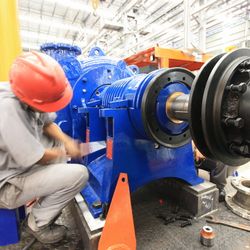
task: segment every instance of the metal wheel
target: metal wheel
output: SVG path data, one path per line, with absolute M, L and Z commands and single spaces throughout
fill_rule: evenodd
M 196 146 L 203 155 L 210 158 L 212 157 L 212 155 L 207 146 L 204 136 L 202 128 L 201 111 L 203 96 L 207 81 L 211 72 L 216 64 L 221 58 L 224 54 L 220 54 L 220 55 L 214 57 L 205 64 L 203 66 L 200 70 L 198 74 L 195 78 L 192 84 L 189 101 L 189 123 L 191 136 Z
M 229 165 L 240 165 L 245 163 L 249 160 L 231 149 L 231 145 L 238 139 L 240 138 L 241 130 L 241 126 L 225 126 L 225 119 L 233 119 L 235 122 L 239 113 L 239 101 L 241 98 L 240 90 L 236 93 L 238 91 L 230 91 L 229 89 L 241 89 L 238 87 L 243 81 L 248 83 L 250 79 L 248 70 L 242 69 L 242 66 L 246 61 L 250 59 L 250 49 L 239 49 L 223 56 L 216 64 L 211 72 L 206 85 L 203 97 L 202 104 L 201 120 L 204 139 L 209 151 L 214 159 L 221 161 Z M 243 135 L 242 140 L 244 139 L 244 133 Z
M 193 73 L 188 70 L 181 68 L 173 68 L 171 69 L 167 69 L 162 73 L 151 80 L 144 93 L 142 101 L 142 114 L 145 131 L 150 138 L 157 143 L 163 146 L 172 148 L 179 147 L 187 143 L 190 139 L 190 133 L 187 125 L 185 130 L 179 134 L 174 134 L 170 132 L 166 132 L 161 126 L 155 114 L 157 98 L 161 90 L 163 90 L 167 85 L 175 82 L 180 83 L 186 86 L 190 89 L 193 81 L 194 77 Z

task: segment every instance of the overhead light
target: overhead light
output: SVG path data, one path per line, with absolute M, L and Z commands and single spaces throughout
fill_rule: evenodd
M 54 42 L 67 43 L 71 44 L 72 42 L 72 40 L 63 38 L 61 37 L 53 36 L 40 33 L 27 31 L 23 30 L 21 32 L 21 37 L 23 38 L 27 38 L 33 41 L 39 40 L 38 41 L 42 43 L 45 42 Z
M 103 26 L 102 28 L 110 30 L 120 31 L 124 29 L 124 28 L 121 24 L 112 22 L 105 22 L 104 21 Z
M 44 25 L 45 26 L 54 28 L 67 31 L 68 30 L 78 32 L 83 32 L 87 34 L 96 35 L 97 35 L 98 32 L 96 30 L 90 29 L 84 27 L 66 24 L 62 23 L 63 22 L 56 21 L 53 19 L 42 19 L 40 18 L 36 15 L 20 15 L 19 17 L 20 21 L 24 21 L 28 22 L 32 24 Z

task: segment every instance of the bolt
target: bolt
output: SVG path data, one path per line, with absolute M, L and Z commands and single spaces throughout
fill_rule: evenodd
M 237 85 L 232 84 L 226 87 L 226 90 L 229 90 L 233 92 L 238 92 L 242 93 L 242 94 L 246 92 L 247 88 L 247 84 L 244 82 L 241 83 Z
M 154 143 L 154 147 L 155 149 L 159 149 L 160 145 L 156 143 Z
M 250 68 L 250 61 L 249 60 L 242 62 L 240 65 L 240 69 L 249 70 Z
M 250 157 L 250 153 L 249 146 L 247 145 L 237 145 L 233 143 L 230 145 L 230 149 L 236 153 L 237 153 L 244 156 L 249 157 Z
M 179 225 L 183 228 L 187 226 L 192 225 L 192 223 L 189 219 L 188 221 L 181 223 L 181 225 Z
M 227 126 L 233 126 L 237 128 L 241 128 L 244 127 L 244 120 L 242 118 L 238 117 L 239 118 L 234 119 L 236 118 L 226 118 L 224 121 L 224 122 L 226 125 Z
M 94 52 L 94 53 L 97 57 L 99 54 L 99 52 L 97 48 Z
M 88 91 L 86 89 L 82 89 L 82 92 L 85 93 Z
M 175 217 L 170 217 L 170 218 L 165 220 L 164 225 L 167 225 L 171 223 L 175 222 Z
M 82 78 L 82 82 L 85 83 L 87 82 L 87 78 Z
M 102 205 L 101 201 L 98 200 L 94 202 L 93 201 L 92 206 L 93 208 L 97 209 L 102 207 Z

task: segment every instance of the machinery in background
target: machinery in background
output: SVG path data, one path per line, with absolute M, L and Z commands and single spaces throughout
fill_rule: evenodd
M 137 53 L 124 59 L 128 65 L 136 65 L 139 67 L 141 72 L 148 73 L 154 70 L 161 68 L 183 67 L 192 71 L 200 69 L 204 62 L 208 60 L 211 56 L 207 54 L 203 54 L 197 58 L 190 53 L 175 49 L 163 48 L 156 46 L 143 51 Z

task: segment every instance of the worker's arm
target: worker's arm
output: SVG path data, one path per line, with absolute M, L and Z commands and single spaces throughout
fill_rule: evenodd
M 205 156 L 202 155 L 195 145 L 193 141 L 192 142 L 192 146 L 194 154 L 194 157 L 196 161 L 202 160 L 205 159 Z
M 57 160 L 61 158 L 66 158 L 66 152 L 60 148 L 56 147 L 53 148 L 45 149 L 44 155 L 42 157 L 36 164 L 42 165 L 46 165 Z
M 64 144 L 66 152 L 70 157 L 74 158 L 78 158 L 82 157 L 81 153 L 80 144 L 78 143 L 70 137 L 63 132 L 62 131 L 55 123 L 52 122 L 47 124 L 44 127 L 44 134 L 56 140 L 60 141 Z M 63 153 L 57 148 L 52 148 L 50 152 L 48 149 L 47 156 L 46 154 L 45 158 L 49 157 L 48 158 L 52 157 L 57 154 L 61 155 L 59 154 Z

